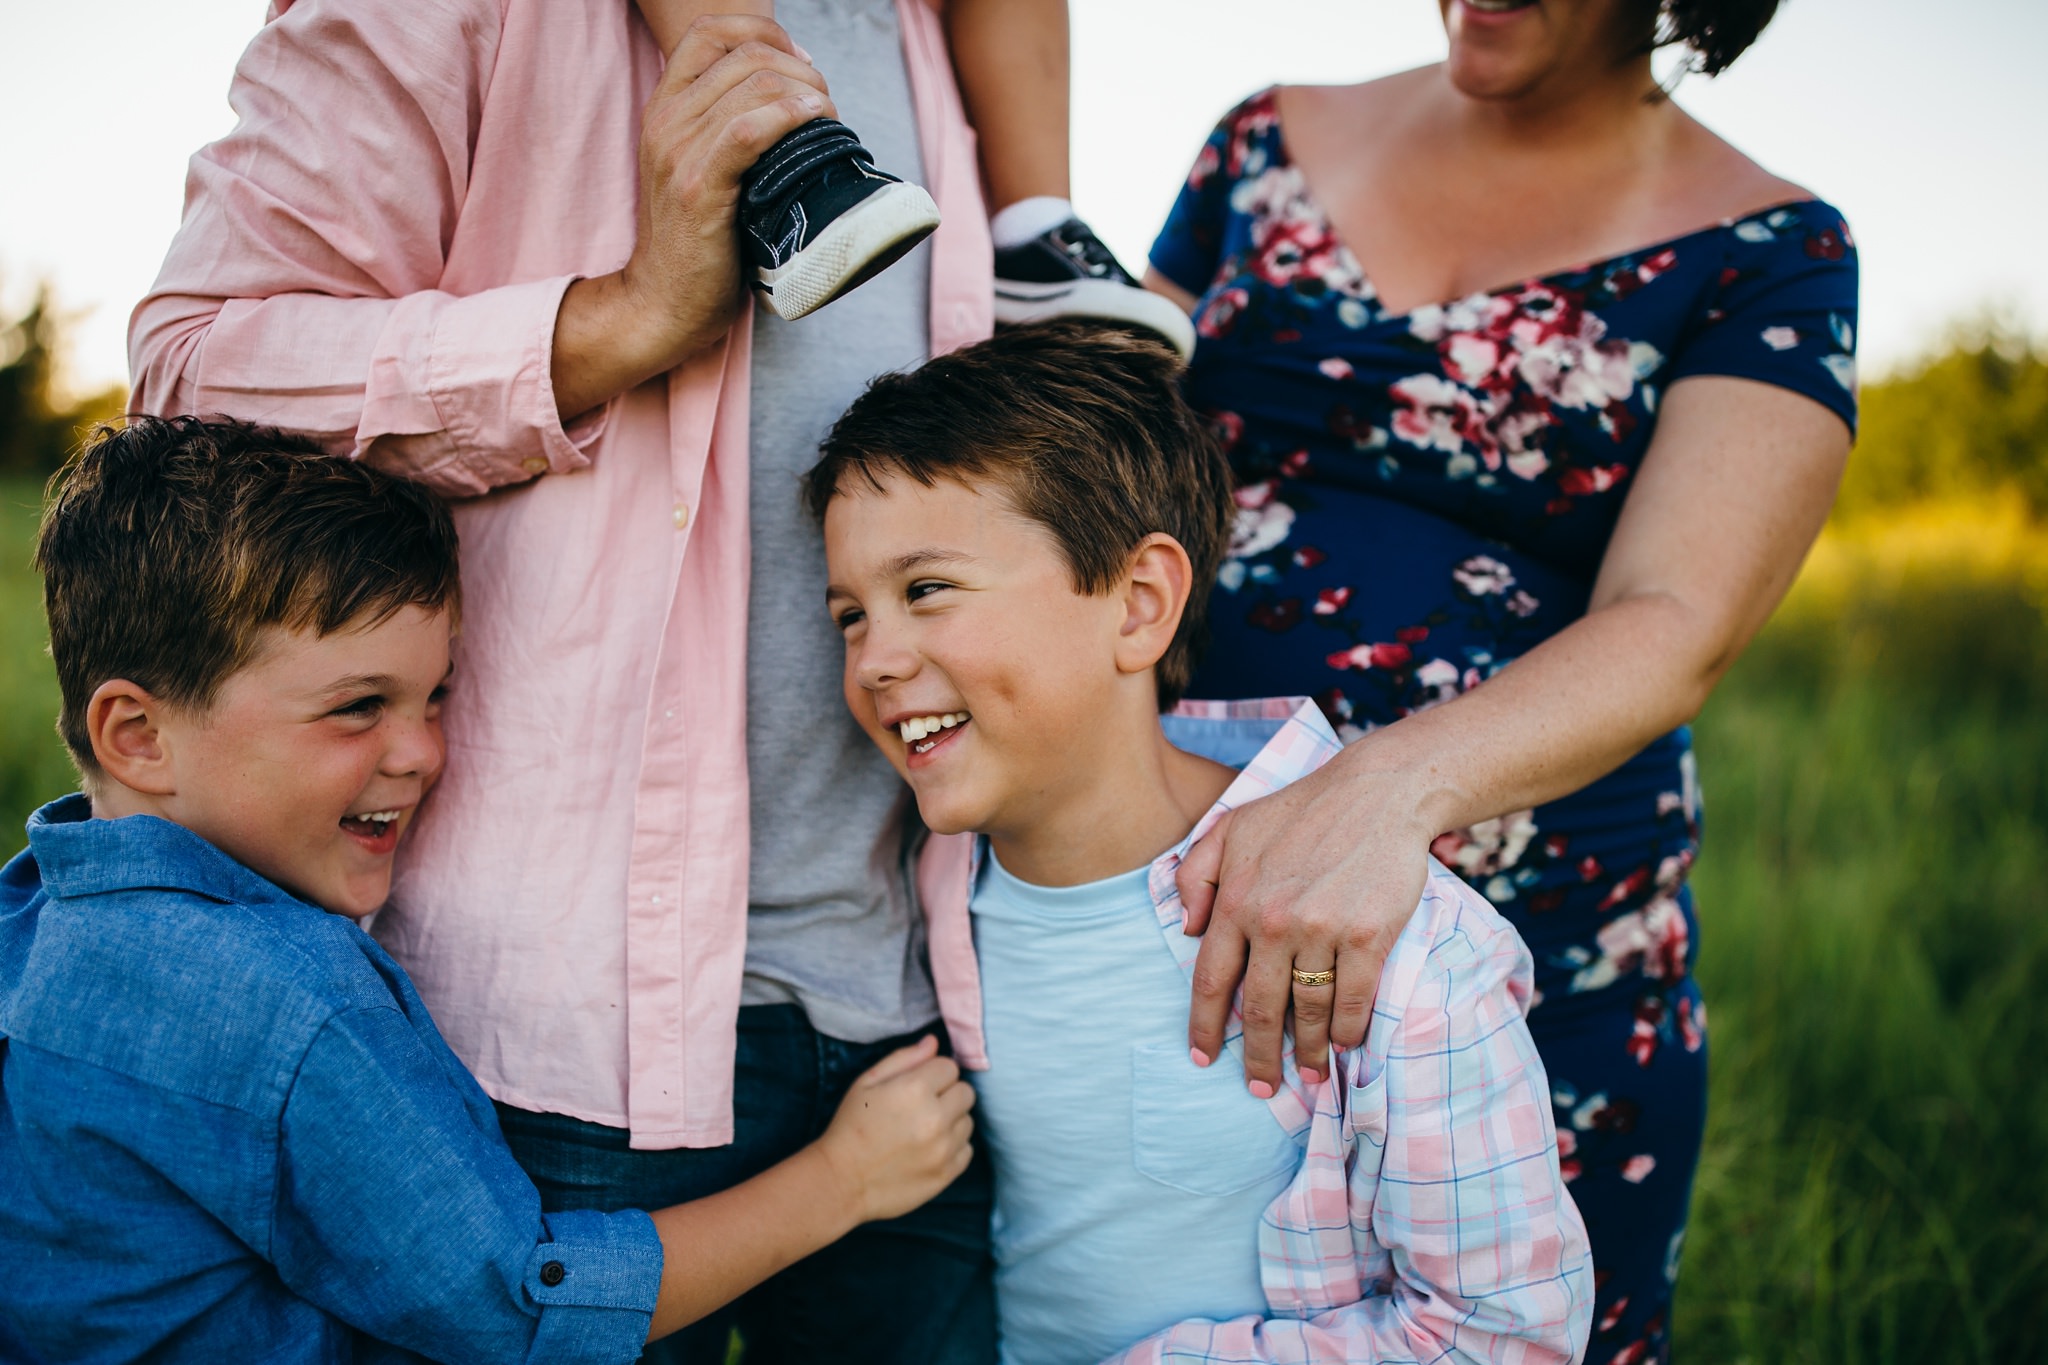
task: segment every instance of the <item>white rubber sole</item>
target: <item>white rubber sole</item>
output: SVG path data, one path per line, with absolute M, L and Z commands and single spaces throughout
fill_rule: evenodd
M 769 310 L 787 321 L 801 318 L 839 297 L 898 259 L 938 225 L 940 218 L 934 201 L 921 186 L 894 182 L 881 187 L 829 224 L 817 238 L 782 267 L 757 271 L 753 285 Z
M 1197 338 L 1190 318 L 1165 296 L 1109 280 L 1087 279 L 1048 285 L 997 279 L 993 312 L 997 323 L 1013 325 L 1071 316 L 1090 317 L 1139 326 L 1154 331 L 1170 342 L 1185 362 L 1192 359 Z

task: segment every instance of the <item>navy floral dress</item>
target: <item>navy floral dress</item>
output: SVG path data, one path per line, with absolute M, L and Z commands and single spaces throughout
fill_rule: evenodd
M 1818 201 L 1796 202 L 1590 265 L 1401 314 L 1388 312 L 1290 163 L 1270 91 L 1235 109 L 1207 142 L 1150 256 L 1155 269 L 1200 298 L 1189 396 L 1221 430 L 1239 480 L 1234 544 L 1212 600 L 1212 644 L 1192 696 L 1313 695 L 1347 739 L 1458 696 L 1580 616 L 1669 385 L 1692 375 L 1731 375 L 1792 389 L 1854 423 L 1855 253 L 1841 215 Z M 1553 1087 L 1562 1169 L 1591 1232 L 1599 1287 L 1590 1363 L 1624 1365 L 1667 1356 L 1669 1310 L 1705 1113 L 1705 1009 L 1689 968 L 1699 935 L 1687 876 L 1699 846 L 1701 812 L 1690 734 L 1684 728 L 1658 739 L 1616 772 L 1570 797 L 1440 837 L 1432 851 L 1491 900 L 1525 937 L 1536 961 L 1538 998 L 1529 1020 Z

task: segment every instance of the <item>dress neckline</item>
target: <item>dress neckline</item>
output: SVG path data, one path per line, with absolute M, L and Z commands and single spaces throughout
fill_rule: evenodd
M 1270 88 L 1272 99 L 1272 129 L 1282 164 L 1296 171 L 1299 201 L 1314 213 L 1330 240 L 1350 261 L 1376 308 L 1378 322 L 1408 320 L 1427 309 L 1444 310 L 1475 299 L 1491 299 L 1569 276 L 1596 272 L 1601 268 L 1671 248 L 1690 239 L 1717 233 L 1791 209 L 1820 204 L 1824 201 L 1810 194 L 1788 199 L 1624 250 L 1449 298 L 1430 299 L 1397 312 L 1383 307 L 1377 282 L 1339 232 L 1307 177 L 1307 172 L 1293 156 L 1280 112 L 1278 85 Z

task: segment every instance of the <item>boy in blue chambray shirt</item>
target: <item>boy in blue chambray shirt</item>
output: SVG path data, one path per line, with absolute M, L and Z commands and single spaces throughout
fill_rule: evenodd
M 428 493 L 270 429 L 180 417 L 102 433 L 57 480 L 37 548 L 63 702 L 60 727 L 85 789 L 42 808 L 28 824 L 30 846 L 0 876 L 0 1361 L 621 1361 L 864 1221 L 905 1213 L 942 1189 L 967 1165 L 970 1091 L 930 1037 L 867 1072 L 820 1140 L 757 1178 L 707 1199 L 658 1211 L 542 1213 L 537 1193 L 505 1148 L 489 1100 L 444 1043 L 403 971 L 356 924 L 386 900 L 394 848 L 445 760 L 439 719 L 459 598 L 454 525 Z

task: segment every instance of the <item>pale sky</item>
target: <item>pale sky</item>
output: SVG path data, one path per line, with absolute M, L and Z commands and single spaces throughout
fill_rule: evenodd
M 1789 0 L 1764 38 L 1727 76 L 1684 83 L 1679 102 L 1765 165 L 1836 203 L 1849 217 L 1863 254 L 1863 357 L 1872 371 L 1911 355 L 1953 318 L 1998 305 L 2039 332 L 2048 320 L 2048 82 L 2038 66 L 2048 47 L 2048 1 L 2031 0 Z M 33 278 L 50 278 L 64 307 L 81 313 L 69 368 L 77 388 L 124 379 L 126 314 L 150 283 L 179 215 L 186 156 L 233 124 L 224 98 L 234 61 L 263 16 L 264 0 L 104 0 L 91 5 L 0 1 L 0 303 L 18 308 Z M 1245 94 L 1270 83 L 1354 81 L 1436 59 L 1444 43 L 1432 0 L 1074 0 L 1076 203 L 1127 263 L 1136 270 L 1190 160 L 1218 116 Z

